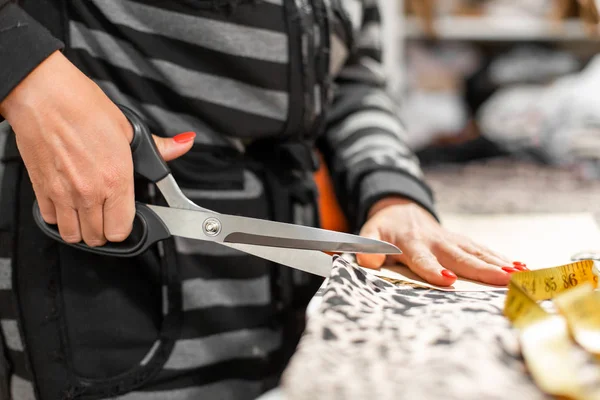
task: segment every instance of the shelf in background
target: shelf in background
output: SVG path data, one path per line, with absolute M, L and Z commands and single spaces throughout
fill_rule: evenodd
M 434 26 L 438 39 L 447 40 L 511 41 L 541 40 L 556 41 L 572 41 L 576 40 L 593 41 L 600 41 L 600 37 L 591 37 L 586 34 L 583 23 L 577 19 L 573 19 L 558 23 L 554 23 L 550 20 L 534 18 L 520 18 L 495 16 L 467 17 L 451 16 L 437 18 L 434 22 Z M 403 25 L 399 29 L 404 38 L 413 39 L 425 38 L 420 20 L 414 17 L 406 17 Z

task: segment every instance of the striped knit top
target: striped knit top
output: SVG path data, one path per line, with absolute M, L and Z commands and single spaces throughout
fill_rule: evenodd
M 258 138 L 299 139 L 318 145 L 332 174 L 342 204 L 354 227 L 362 225 L 369 207 L 380 198 L 391 195 L 408 196 L 432 211 L 432 197 L 422 180 L 418 162 L 405 143 L 403 126 L 397 117 L 394 101 L 387 95 L 382 63 L 381 23 L 377 0 L 67 0 L 68 33 L 64 51 L 68 58 L 99 85 L 112 100 L 128 106 L 143 115 L 156 135 L 171 136 L 184 131 L 195 131 L 197 148 L 230 148 L 243 154 L 245 147 Z M 176 243 L 182 279 L 184 330 L 153 387 L 118 397 L 126 400 L 149 399 L 183 400 L 192 399 L 254 399 L 264 388 L 268 374 L 258 374 L 256 361 L 277 350 L 282 338 L 280 330 L 268 328 L 272 309 L 271 283 L 268 269 L 242 255 L 196 241 L 177 239 Z M 225 192 L 182 184 L 187 195 L 195 201 L 225 201 L 231 198 L 253 200 L 262 198 L 264 189 L 258 177 L 245 170 L 241 188 Z M 10 352 L 23 351 L 15 319 L 3 317 L 1 327 Z M 17 399 L 34 399 L 33 389 L 25 372 L 14 371 L 13 392 Z M 0 9 L 0 13 L 18 15 L 22 12 L 12 4 Z M 0 282 L 0 291 L 10 289 L 10 284 Z M 299 218 L 296 223 L 313 223 Z

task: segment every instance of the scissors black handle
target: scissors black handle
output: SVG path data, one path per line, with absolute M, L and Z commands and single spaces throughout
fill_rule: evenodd
M 133 129 L 133 138 L 130 145 L 132 152 L 134 171 L 138 174 L 151 182 L 156 183 L 171 173 L 170 170 L 160 154 L 156 145 L 148 128 L 138 114 L 125 106 L 119 105 L 120 109 L 129 121 Z
M 170 232 L 161 219 L 148 207 L 142 203 L 136 202 L 135 231 L 129 238 L 122 242 L 109 242 L 102 246 L 96 247 L 91 247 L 82 242 L 76 243 L 68 243 L 64 241 L 60 235 L 56 225 L 47 224 L 42 217 L 37 203 L 35 201 L 33 211 L 34 219 L 36 223 L 47 236 L 69 246 L 101 255 L 120 257 L 134 257 L 144 252 L 153 244 L 171 237 Z
M 122 242 L 109 242 L 102 246 L 96 247 L 91 247 L 82 242 L 76 243 L 68 243 L 63 240 L 56 225 L 47 224 L 43 219 L 36 199 L 33 205 L 33 211 L 34 221 L 47 236 L 70 246 L 93 253 L 121 257 L 132 257 L 140 254 L 145 251 L 156 242 L 167 239 L 171 236 L 168 229 L 160 218 L 148 207 L 142 203 L 136 202 L 135 231 L 129 238 Z M 169 169 L 159 152 L 148 128 L 140 117 L 132 110 L 119 104 L 120 109 L 129 121 L 133 129 L 133 138 L 131 144 L 132 156 L 135 172 L 151 182 L 156 183 L 170 174 Z

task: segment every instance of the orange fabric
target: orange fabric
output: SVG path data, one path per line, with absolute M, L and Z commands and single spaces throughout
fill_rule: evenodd
M 349 230 L 348 223 L 336 197 L 330 174 L 324 162 L 323 158 L 319 154 L 320 160 L 321 158 L 320 168 L 314 175 L 315 180 L 319 191 L 319 211 L 321 223 L 321 228 L 341 232 L 348 232 Z

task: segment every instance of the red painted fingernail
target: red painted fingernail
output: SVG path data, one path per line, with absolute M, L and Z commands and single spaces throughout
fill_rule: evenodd
M 452 271 L 448 270 L 442 270 L 441 273 L 441 275 L 445 277 L 450 278 L 456 279 L 457 277 Z
M 526 267 L 522 265 L 515 265 L 514 268 L 520 271 L 528 271 L 530 270 Z
M 510 267 L 506 266 L 501 268 L 502 270 L 508 273 L 513 273 L 518 271 L 517 269 Z
M 526 265 L 526 264 L 519 261 L 514 261 L 513 264 L 515 266 L 521 266 L 525 267 Z
M 185 143 L 190 141 L 194 139 L 196 135 L 195 132 L 185 132 L 177 135 L 173 137 L 173 140 L 178 143 Z

